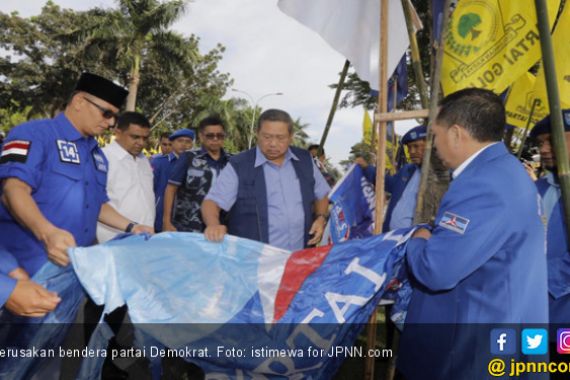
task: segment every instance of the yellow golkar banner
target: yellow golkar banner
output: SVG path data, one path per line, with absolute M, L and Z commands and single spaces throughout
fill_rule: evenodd
M 486 88 L 501 93 L 540 59 L 541 53 L 534 0 L 460 0 L 452 14 L 448 28 L 444 35 L 444 56 L 442 68 L 442 87 L 445 95 L 468 87 Z M 560 4 L 560 0 L 547 0 L 550 24 L 552 25 Z
M 539 121 L 549 114 L 548 102 L 545 94 L 538 92 L 535 87 L 537 79 L 533 74 L 527 72 L 520 77 L 511 87 L 505 106 L 506 110 L 507 124 L 520 128 L 526 128 L 534 100 L 538 100 L 534 108 L 530 125 L 530 129 Z

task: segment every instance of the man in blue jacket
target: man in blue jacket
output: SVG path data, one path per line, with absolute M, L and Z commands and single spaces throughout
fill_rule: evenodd
M 407 147 L 410 158 L 410 163 L 404 166 L 393 176 L 385 175 L 385 191 L 391 194 L 382 230 L 384 232 L 400 228 L 410 227 L 413 223 L 417 197 L 421 176 L 421 167 L 425 149 L 427 130 L 425 126 L 421 125 L 413 128 L 404 135 L 401 140 L 401 144 Z M 376 167 L 368 164 L 363 158 L 359 157 L 355 161 L 363 168 L 365 177 L 373 184 L 375 184 L 376 178 Z
M 490 360 L 489 327 L 481 324 L 530 323 L 539 324 L 548 322 L 547 282 L 544 227 L 536 188 L 519 161 L 508 152 L 501 140 L 505 123 L 505 110 L 500 98 L 488 90 L 468 88 L 449 95 L 443 100 L 433 126 L 434 142 L 438 154 L 445 166 L 452 170 L 453 181 L 443 198 L 432 229 L 421 228 L 415 232 L 407 247 L 407 264 L 414 288 L 401 341 L 398 367 L 407 379 L 480 379 L 488 377 L 487 366 Z M 506 340 L 517 339 L 514 333 Z
M 549 307 L 549 319 L 552 326 L 550 341 L 556 342 L 556 327 L 566 327 L 570 322 L 570 253 L 568 249 L 566 226 L 559 182 L 556 166 L 556 158 L 552 143 L 550 116 L 548 116 L 534 126 L 529 136 L 537 142 L 540 153 L 542 165 L 548 170 L 547 174 L 539 179 L 535 183 L 541 196 L 544 213 L 547 226 L 547 253 L 548 275 Z M 566 140 L 567 150 L 570 150 L 570 109 L 563 110 L 563 118 Z M 550 355 L 555 356 L 556 350 L 552 350 Z
M 192 148 L 195 136 L 194 131 L 189 129 L 180 129 L 173 133 L 169 138 L 172 143 L 172 148 L 171 153 L 156 157 L 150 161 L 154 172 L 153 189 L 155 194 L 156 212 L 154 228 L 156 232 L 161 232 L 163 228 L 164 193 L 176 162 L 181 155 Z

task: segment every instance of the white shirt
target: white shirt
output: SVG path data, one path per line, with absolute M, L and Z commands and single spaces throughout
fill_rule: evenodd
M 458 177 L 467 167 L 473 160 L 485 150 L 490 147 L 498 143 L 504 143 L 501 141 L 499 142 L 492 143 L 490 144 L 485 146 L 473 154 L 452 172 L 452 178 L 454 179 Z
M 112 206 L 121 214 L 134 222 L 151 226 L 154 224 L 155 214 L 155 199 L 153 189 L 153 172 L 149 161 L 142 153 L 135 158 L 115 141 L 101 148 L 108 160 L 107 192 Z M 106 242 L 124 231 L 118 230 L 99 223 L 97 227 L 97 238 L 100 243 Z

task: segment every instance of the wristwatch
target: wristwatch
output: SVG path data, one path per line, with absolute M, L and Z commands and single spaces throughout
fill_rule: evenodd
M 319 218 L 320 217 L 322 217 L 324 219 L 325 223 L 328 221 L 328 215 L 324 214 L 316 214 L 315 216 L 315 220 Z
M 125 229 L 126 234 L 127 233 L 131 233 L 133 228 L 135 228 L 133 227 L 139 223 L 134 222 L 130 222 Z

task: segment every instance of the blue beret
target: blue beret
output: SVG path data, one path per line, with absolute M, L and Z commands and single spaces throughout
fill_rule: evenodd
M 407 144 L 414 141 L 422 139 L 425 139 L 427 135 L 427 130 L 426 126 L 421 125 L 415 127 L 411 129 L 402 137 L 401 142 L 403 144 Z
M 189 129 L 181 129 L 176 131 L 169 136 L 169 140 L 172 141 L 180 137 L 188 137 L 192 139 L 193 141 L 195 138 L 195 132 Z
M 535 138 L 539 135 L 551 132 L 551 128 L 550 115 L 548 115 L 537 123 L 530 132 L 529 137 Z M 570 109 L 562 110 L 562 114 L 564 129 L 566 131 L 570 131 Z

